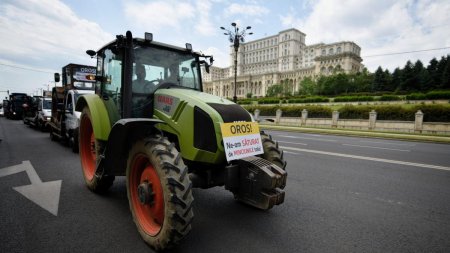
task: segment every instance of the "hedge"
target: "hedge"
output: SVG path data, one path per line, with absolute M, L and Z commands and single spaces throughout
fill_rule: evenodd
M 450 91 L 430 91 L 425 94 L 423 93 L 413 93 L 406 96 L 406 99 L 409 100 L 427 100 L 446 99 L 450 99 Z
M 312 96 L 314 97 L 298 98 L 290 99 L 289 98 L 288 103 L 310 103 L 325 102 L 325 103 L 329 102 L 329 99 L 325 97 L 317 96 Z
M 383 95 L 377 100 L 382 101 L 397 101 L 401 100 L 401 97 L 396 95 Z
M 341 97 L 335 97 L 333 101 L 336 102 L 355 102 L 370 101 L 374 101 L 374 97 L 372 96 L 343 96 Z
M 412 93 L 406 96 L 407 101 L 408 100 L 426 100 L 426 95 L 423 93 Z
M 431 91 L 426 93 L 426 98 L 431 100 L 432 99 L 450 99 L 450 91 Z
M 435 104 L 437 105 L 415 105 L 410 107 L 406 107 L 397 105 L 360 105 L 356 106 L 352 105 L 348 105 L 344 106 L 339 109 L 339 119 L 368 119 L 370 111 L 375 110 L 377 113 L 377 120 L 415 121 L 415 113 L 420 109 L 424 114 L 424 122 L 450 122 L 450 106 Z M 261 116 L 276 116 L 276 110 L 280 108 L 283 110 L 283 116 L 290 117 L 301 117 L 301 113 L 303 109 L 308 110 L 308 118 L 331 118 L 333 109 L 331 107 L 310 105 L 308 106 L 286 106 L 282 107 L 278 106 L 245 106 L 246 109 L 253 114 L 255 109 L 259 109 Z
M 260 109 L 260 116 L 275 116 L 277 109 L 281 108 L 283 112 L 282 115 L 288 117 L 301 117 L 301 114 L 304 108 L 308 111 L 308 118 L 330 118 L 332 114 L 332 110 L 330 107 L 322 106 L 287 106 L 283 107 L 277 106 L 264 106 L 260 107 L 256 106 L 247 106 L 243 108 L 246 108 L 250 113 L 254 114 L 254 109 Z

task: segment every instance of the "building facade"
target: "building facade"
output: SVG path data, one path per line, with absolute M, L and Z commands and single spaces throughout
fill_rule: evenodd
M 237 53 L 237 98 L 245 98 L 249 92 L 256 97 L 262 97 L 266 95 L 269 87 L 275 84 L 288 83 L 292 94 L 299 92 L 299 82 L 306 77 L 316 78 L 321 75 L 328 75 L 338 72 L 343 72 L 347 73 L 360 71 L 363 67 L 360 55 L 361 49 L 355 42 L 344 41 L 328 44 L 321 43 L 307 46 L 305 42 L 306 35 L 297 29 L 289 29 L 280 32 L 276 35 L 241 44 Z M 209 74 L 203 71 L 203 83 L 205 92 L 218 96 L 230 98 L 234 96 L 234 64 L 235 54 L 234 47 L 230 45 L 230 68 L 211 67 Z

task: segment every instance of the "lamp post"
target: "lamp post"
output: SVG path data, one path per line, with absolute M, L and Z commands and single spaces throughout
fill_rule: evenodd
M 244 39 L 246 35 L 251 35 L 254 33 L 250 32 L 246 32 L 251 29 L 251 26 L 248 26 L 244 29 L 240 31 L 239 32 L 239 28 L 236 23 L 232 22 L 231 25 L 233 28 L 229 29 L 223 28 L 225 27 L 220 27 L 221 29 L 227 31 L 223 34 L 229 36 L 229 39 L 230 43 L 233 43 L 235 53 L 234 68 L 234 95 L 233 99 L 236 104 L 237 101 L 237 55 L 240 44 L 244 42 L 245 41 Z

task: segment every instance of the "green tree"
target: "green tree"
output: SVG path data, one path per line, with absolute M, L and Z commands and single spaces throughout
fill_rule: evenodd
M 414 90 L 415 84 L 415 78 L 414 65 L 408 60 L 402 72 L 400 89 L 404 91 L 410 91 Z
M 437 88 L 441 89 L 445 88 L 444 82 L 446 82 L 447 81 L 443 79 L 446 66 L 449 61 L 450 55 L 446 57 L 444 56 L 440 58 L 442 59 L 438 62 L 436 72 L 437 77 L 438 81 Z
M 317 91 L 316 89 L 317 85 L 316 84 L 310 77 L 307 77 L 300 81 L 300 85 L 299 94 L 304 95 L 315 95 Z
M 391 81 L 390 79 L 389 90 L 390 90 L 394 91 L 400 89 L 402 77 L 402 70 L 398 67 L 393 71 Z
M 370 73 L 367 69 L 368 68 L 365 68 L 360 72 L 355 73 L 357 74 L 351 75 L 349 79 L 352 84 L 351 87 L 353 89 L 348 91 L 350 92 L 370 92 L 374 76 L 374 75 Z
M 425 90 L 429 90 L 434 89 L 438 87 L 441 80 L 441 76 L 438 75 L 437 71 L 437 67 L 439 62 L 435 59 L 437 58 L 432 58 L 434 59 L 430 60 L 428 67 L 427 65 L 428 78 L 425 80 L 424 87 Z
M 379 66 L 375 72 L 374 75 L 371 88 L 372 92 L 377 91 L 383 91 L 387 90 L 388 84 L 388 74 Z
M 276 97 L 281 96 L 281 95 L 283 92 L 283 86 L 279 84 L 274 84 L 268 88 L 267 93 L 267 97 Z
M 349 89 L 349 83 L 348 76 L 344 73 L 340 73 L 338 74 L 333 76 L 332 80 L 333 84 L 332 85 L 334 89 L 334 95 L 345 93 L 347 93 Z
M 450 60 L 447 60 L 447 63 L 443 71 L 442 75 L 441 88 L 448 89 L 450 89 Z

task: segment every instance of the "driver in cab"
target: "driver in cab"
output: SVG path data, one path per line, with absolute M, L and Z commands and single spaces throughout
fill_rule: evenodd
M 146 70 L 144 65 L 142 64 L 136 64 L 135 69 L 135 71 L 136 79 L 133 79 L 132 85 L 132 89 L 133 93 L 148 94 L 152 93 L 155 89 L 155 85 L 146 79 Z
M 133 78 L 132 85 L 132 113 L 133 117 L 140 117 L 144 116 L 145 112 L 150 109 L 146 107 L 151 106 L 152 102 L 149 96 L 155 91 L 156 87 L 155 83 L 146 79 L 146 70 L 144 64 L 136 64 L 135 69 L 135 74 L 136 78 Z

